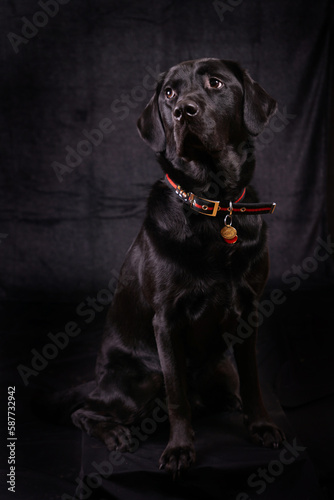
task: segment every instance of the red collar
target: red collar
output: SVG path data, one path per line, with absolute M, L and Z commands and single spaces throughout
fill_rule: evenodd
M 215 201 L 200 197 L 191 192 L 185 192 L 180 186 L 173 182 L 166 173 L 166 179 L 170 185 L 174 188 L 176 194 L 180 197 L 183 202 L 192 208 L 196 212 L 205 215 L 215 217 L 219 211 L 226 212 L 232 211 L 237 213 L 246 214 L 269 214 L 273 213 L 276 207 L 276 203 L 240 203 L 244 197 L 247 189 L 245 187 L 240 197 L 235 201 L 224 204 L 219 201 Z

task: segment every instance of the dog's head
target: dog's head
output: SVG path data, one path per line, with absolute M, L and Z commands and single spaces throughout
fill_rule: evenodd
M 178 64 L 160 77 L 154 94 L 138 121 L 138 127 L 141 137 L 157 152 L 165 152 L 166 157 L 170 159 L 178 157 L 186 161 L 196 160 L 201 154 L 214 155 L 225 150 L 230 145 L 237 147 L 238 143 L 260 133 L 276 109 L 276 101 L 235 62 L 215 59 L 199 59 Z

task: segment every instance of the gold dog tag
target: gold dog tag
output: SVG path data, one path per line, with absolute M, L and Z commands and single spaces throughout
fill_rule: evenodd
M 229 213 L 229 214 L 225 216 L 224 223 L 224 227 L 220 230 L 221 235 L 226 243 L 230 244 L 234 244 L 238 240 L 237 231 L 232 225 L 232 215 L 233 209 L 232 202 L 230 202 Z
M 237 234 L 237 233 L 236 229 L 233 226 L 229 225 L 225 225 L 221 230 L 221 236 L 225 239 L 231 240 L 234 239 Z
M 238 240 L 237 231 L 234 227 L 228 224 L 226 224 L 221 230 L 221 235 L 226 243 L 230 244 L 234 244 Z

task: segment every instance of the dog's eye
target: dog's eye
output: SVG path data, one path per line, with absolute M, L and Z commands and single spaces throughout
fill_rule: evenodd
M 223 82 L 222 82 L 216 78 L 212 77 L 210 78 L 209 79 L 209 85 L 211 88 L 218 89 L 222 88 L 224 86 Z
M 176 95 L 173 89 L 169 87 L 165 89 L 165 94 L 167 98 L 167 99 L 171 99 Z

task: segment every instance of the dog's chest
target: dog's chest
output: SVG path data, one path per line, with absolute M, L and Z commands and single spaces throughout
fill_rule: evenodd
M 177 261 L 172 260 L 165 268 L 166 272 L 165 276 L 164 287 L 169 300 L 179 312 L 193 322 L 198 321 L 203 317 L 207 323 L 209 317 L 220 321 L 224 309 L 230 309 L 233 298 L 237 292 L 236 283 L 240 282 L 240 275 L 245 265 L 240 261 L 238 266 L 238 250 L 231 251 L 223 242 L 218 241 L 213 244 L 195 245 L 190 249 L 178 253 Z

